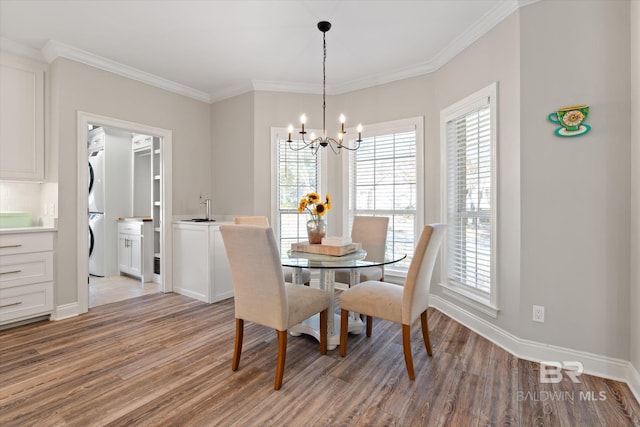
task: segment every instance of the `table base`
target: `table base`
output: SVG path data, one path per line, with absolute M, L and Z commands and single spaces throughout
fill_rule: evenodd
M 299 324 L 292 327 L 289 330 L 290 335 L 295 336 L 299 336 L 302 334 L 310 335 L 319 341 L 320 335 L 319 314 L 313 316 Z M 334 314 L 332 322 L 334 326 L 333 330 L 329 329 L 327 339 L 327 350 L 333 350 L 339 345 L 340 333 L 340 315 Z M 359 316 L 354 313 L 350 313 L 348 325 L 348 332 L 358 335 L 364 330 L 364 324 L 359 317 Z

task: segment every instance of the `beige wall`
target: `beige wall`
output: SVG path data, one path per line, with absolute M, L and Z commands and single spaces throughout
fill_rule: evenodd
M 629 1 L 593 1 L 576 3 L 567 1 L 542 1 L 521 9 L 521 170 L 522 226 L 521 338 L 629 360 L 630 204 L 630 127 L 628 122 L 630 102 L 629 21 Z M 587 123 L 592 126 L 591 132 L 580 137 L 560 138 L 553 134 L 555 126 L 547 121 L 547 115 L 561 106 L 583 103 L 591 106 Z M 533 303 L 547 307 L 545 324 L 530 322 Z M 579 48 L 568 48 L 571 40 L 579 40 Z
M 640 0 L 633 0 L 631 4 L 631 74 L 631 184 L 632 188 L 631 199 L 631 266 L 630 331 L 630 359 L 636 370 L 636 374 L 640 373 L 640 125 Z M 640 375 L 637 379 L 640 387 Z
M 212 139 L 212 191 L 213 213 L 219 215 L 233 215 L 237 214 L 250 215 L 254 212 L 253 188 L 255 169 L 253 162 L 254 157 L 254 93 L 248 93 L 215 103 L 211 107 Z
M 56 152 L 51 152 L 52 160 L 57 166 L 58 184 L 58 237 L 55 299 L 57 306 L 76 302 L 78 281 L 85 282 L 86 278 L 76 278 L 77 229 L 77 188 L 84 190 L 85 184 L 77 186 L 77 110 L 170 130 L 173 132 L 173 211 L 175 215 L 199 212 L 198 194 L 211 194 L 211 130 L 210 105 L 66 59 L 57 59 L 50 65 L 51 115 L 51 145 L 58 148 Z

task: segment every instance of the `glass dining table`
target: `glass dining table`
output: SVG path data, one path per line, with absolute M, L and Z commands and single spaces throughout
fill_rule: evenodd
M 327 349 L 332 350 L 339 346 L 340 324 L 340 316 L 335 311 L 334 295 L 335 291 L 335 269 L 350 269 L 350 286 L 360 283 L 360 269 L 364 267 L 381 266 L 396 263 L 406 258 L 406 254 L 401 256 L 389 257 L 382 261 L 370 261 L 364 260 L 367 251 L 359 250 L 352 253 L 340 256 L 335 256 L 293 251 L 289 251 L 281 255 L 282 266 L 293 268 L 292 283 L 302 285 L 301 272 L 303 268 L 319 270 L 320 276 L 320 289 L 330 292 L 331 298 L 329 310 L 334 316 L 328 316 L 328 326 Z M 319 340 L 320 336 L 319 315 L 316 315 L 289 329 L 290 335 L 297 336 L 304 334 L 310 335 Z M 348 331 L 352 333 L 360 333 L 365 327 L 358 314 L 350 313 Z

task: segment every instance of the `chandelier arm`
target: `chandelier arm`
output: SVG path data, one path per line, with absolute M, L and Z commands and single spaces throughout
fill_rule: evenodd
M 299 151 L 308 147 L 313 143 L 311 142 L 307 142 L 300 144 L 298 141 L 298 145 L 294 147 L 293 145 L 293 141 L 288 141 L 289 145 L 289 148 L 294 151 Z

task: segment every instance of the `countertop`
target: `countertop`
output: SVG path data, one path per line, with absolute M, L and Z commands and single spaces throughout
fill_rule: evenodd
M 5 234 L 31 233 L 42 232 L 57 232 L 57 228 L 49 226 L 30 226 L 32 227 L 8 228 L 4 228 L 0 229 L 0 235 Z
M 119 221 L 153 221 L 153 218 L 149 217 L 144 217 L 141 216 L 137 217 L 120 217 L 116 219 Z
M 184 220 L 174 220 L 172 224 L 190 225 L 205 226 L 217 226 L 231 223 L 231 222 L 224 220 L 202 221 L 194 221 L 186 219 L 186 220 L 182 219 Z

